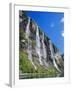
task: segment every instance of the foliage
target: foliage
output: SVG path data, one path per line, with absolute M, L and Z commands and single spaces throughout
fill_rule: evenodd
M 39 78 L 53 77 L 57 77 L 57 76 L 59 73 L 55 68 L 54 66 L 49 66 L 48 68 L 44 66 L 41 66 L 39 62 L 39 61 L 36 60 L 37 57 L 34 52 L 34 55 L 32 52 L 32 57 L 33 55 L 32 60 L 33 61 L 37 68 L 35 71 L 35 69 L 31 62 L 28 58 L 27 49 L 28 44 L 28 40 L 26 38 L 25 28 L 22 28 L 22 26 L 25 26 L 26 26 L 28 21 L 28 17 L 26 16 L 26 12 L 21 11 L 23 12 L 20 14 L 20 18 L 21 16 L 23 20 L 23 25 L 21 25 L 21 26 L 19 30 L 19 38 L 20 46 L 24 46 L 23 47 L 19 49 L 19 64 L 20 78 Z M 29 37 L 29 41 L 30 40 L 33 47 L 33 49 L 36 44 L 36 39 L 35 41 L 36 37 L 35 39 L 36 35 L 36 29 L 32 28 L 32 25 L 35 25 L 35 22 L 32 20 L 31 19 L 30 26 L 30 32 L 31 32 Z M 45 34 L 44 39 L 45 45 L 47 42 L 47 47 L 48 45 L 47 41 L 48 43 L 49 41 L 49 39 Z M 43 34 L 41 29 L 39 27 L 39 32 L 40 36 Z M 52 47 L 55 49 L 54 52 L 55 50 L 58 51 L 54 48 L 55 46 Z M 22 74 L 22 77 L 21 76 Z
M 33 46 L 36 45 L 36 41 L 34 40 L 32 40 L 32 44 Z
M 20 54 L 19 57 L 20 55 L 20 60 L 19 65 L 20 63 L 19 67 L 20 65 L 20 69 L 24 75 L 25 72 L 27 74 L 22 77 L 25 78 L 41 78 L 46 77 L 44 78 L 49 77 L 56 77 L 58 73 L 58 71 L 53 67 L 45 68 L 42 66 L 41 65 L 37 66 L 37 70 L 35 70 L 30 60 L 28 60 L 28 57 L 27 52 L 21 51 L 20 50 Z
M 20 60 L 20 63 L 19 61 L 20 67 L 21 72 L 22 70 L 22 73 L 28 73 L 35 72 L 35 70 L 33 66 L 30 61 L 29 61 L 27 56 L 28 56 L 26 52 L 20 51 L 20 56 L 19 54 L 20 58 L 19 56 Z
M 19 34 L 20 40 L 25 39 L 25 34 L 23 29 L 20 29 Z

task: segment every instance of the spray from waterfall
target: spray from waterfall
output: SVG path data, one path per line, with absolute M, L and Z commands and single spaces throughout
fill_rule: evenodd
M 54 52 L 53 47 L 50 39 L 49 41 L 50 45 L 51 57 L 53 59 L 53 63 L 57 70 L 60 72 L 60 70 L 57 65 L 54 57 Z
M 36 36 L 36 52 L 38 55 L 40 64 L 42 65 L 41 56 L 41 46 L 40 42 L 39 29 L 37 25 Z

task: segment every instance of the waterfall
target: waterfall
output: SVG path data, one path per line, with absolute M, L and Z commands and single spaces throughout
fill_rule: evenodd
M 32 60 L 32 54 L 31 47 L 31 43 L 29 39 L 30 33 L 30 28 L 29 30 L 30 22 L 30 18 L 28 18 L 28 23 L 26 27 L 26 38 L 28 41 L 28 51 L 27 49 L 28 55 L 28 59 L 31 60 Z
M 42 47 L 43 49 L 42 50 L 43 62 L 46 67 L 48 67 L 48 63 L 46 62 L 47 58 L 46 45 L 45 47 L 44 38 L 44 33 L 42 31 Z
M 51 57 L 53 59 L 53 63 L 57 70 L 60 72 L 60 71 L 56 63 L 54 56 L 54 52 L 53 47 L 50 39 L 49 41 L 50 45 Z
M 37 25 L 36 36 L 36 53 L 37 53 L 39 57 L 39 61 L 42 66 L 41 55 L 41 48 L 39 47 L 41 47 L 40 43 L 40 39 L 38 26 Z
M 31 42 L 28 38 L 28 51 L 27 49 L 28 53 L 28 59 L 31 60 L 32 60 L 32 49 Z
M 28 23 L 26 27 L 26 38 L 28 41 L 28 49 L 27 47 L 28 58 L 31 62 L 35 69 L 37 69 L 32 60 L 32 46 L 30 38 L 29 40 L 30 32 L 30 27 L 29 29 L 30 23 L 30 18 L 28 18 Z
M 29 27 L 30 25 L 30 18 L 28 18 L 28 23 L 26 27 L 26 39 L 29 39 L 30 31 Z
M 46 49 L 44 41 L 44 32 L 43 34 L 42 40 L 43 50 L 43 56 L 45 60 L 47 57 Z

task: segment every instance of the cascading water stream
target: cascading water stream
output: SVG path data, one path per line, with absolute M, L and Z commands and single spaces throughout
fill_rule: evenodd
M 27 49 L 28 55 L 28 59 L 31 60 L 32 60 L 32 55 L 31 46 L 29 38 L 30 34 L 29 25 L 30 27 L 30 18 L 28 18 L 28 23 L 26 29 L 26 38 L 28 41 L 28 51 Z
M 30 18 L 28 18 L 28 23 L 26 27 L 26 38 L 28 41 L 28 49 L 27 47 L 28 58 L 31 62 L 35 69 L 36 69 L 36 67 L 33 62 L 32 59 L 32 49 L 31 40 L 29 39 L 30 33 L 30 27 L 29 29 L 30 23 Z
M 43 52 L 42 50 L 43 53 L 42 53 L 44 65 L 47 67 L 48 67 L 48 63 L 46 62 L 47 60 L 47 56 L 46 47 L 44 41 L 44 32 L 42 35 L 42 46 L 43 50 L 42 48 Z
M 41 47 L 40 49 L 41 46 L 40 41 L 39 30 L 37 25 L 36 36 L 36 53 L 37 53 L 39 57 L 39 61 L 42 66 L 41 55 Z
M 54 54 L 53 46 L 52 45 L 51 40 L 49 40 L 50 45 L 51 57 L 53 59 L 53 63 L 56 68 L 59 72 L 61 72 L 58 67 L 55 61 Z
M 43 50 L 43 56 L 46 61 L 47 56 L 46 49 L 44 41 L 44 32 L 43 34 L 42 40 Z

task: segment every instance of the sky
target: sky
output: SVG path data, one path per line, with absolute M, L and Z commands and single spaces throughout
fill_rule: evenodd
M 54 43 L 54 45 L 58 48 L 62 55 L 64 52 L 64 13 L 60 12 L 46 12 L 32 11 L 28 11 L 26 12 L 27 16 L 28 16 L 36 22 L 37 24 L 47 36 L 51 39 L 52 43 Z

